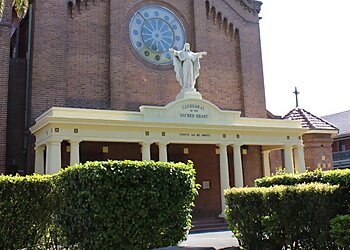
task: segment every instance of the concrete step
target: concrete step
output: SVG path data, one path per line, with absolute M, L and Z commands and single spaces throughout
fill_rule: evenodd
M 194 220 L 192 223 L 192 229 L 190 230 L 190 234 L 193 233 L 213 232 L 219 231 L 223 231 L 228 230 L 228 225 L 225 219 L 221 218 L 212 218 L 214 219 L 210 219 Z

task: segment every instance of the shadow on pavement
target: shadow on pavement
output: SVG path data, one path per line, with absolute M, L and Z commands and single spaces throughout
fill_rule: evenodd
M 176 247 L 169 247 L 157 249 L 158 250 L 215 250 L 215 248 L 211 247 L 185 247 L 180 246 Z

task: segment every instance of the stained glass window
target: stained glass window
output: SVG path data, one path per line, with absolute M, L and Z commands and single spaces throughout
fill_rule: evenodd
M 186 41 L 184 27 L 180 21 L 173 12 L 163 7 L 152 5 L 150 6 L 146 6 L 137 11 L 132 18 L 129 25 L 129 32 L 131 41 L 133 46 L 140 56 L 149 62 L 156 64 L 164 65 L 172 63 L 172 57 L 169 51 L 169 47 L 178 50 L 182 49 L 185 42 Z

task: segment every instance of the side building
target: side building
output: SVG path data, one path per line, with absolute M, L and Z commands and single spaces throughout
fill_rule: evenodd
M 339 133 L 335 139 L 332 146 L 333 154 L 333 162 L 334 168 L 350 168 L 350 110 L 338 113 L 325 116 L 322 118 L 333 124 L 339 128 Z

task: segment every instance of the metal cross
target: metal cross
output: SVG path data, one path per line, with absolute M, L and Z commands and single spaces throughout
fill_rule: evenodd
M 297 87 L 295 87 L 295 91 L 293 93 L 295 94 L 296 100 L 296 107 L 299 107 L 298 100 L 298 96 L 300 93 L 299 91 L 298 93 Z

